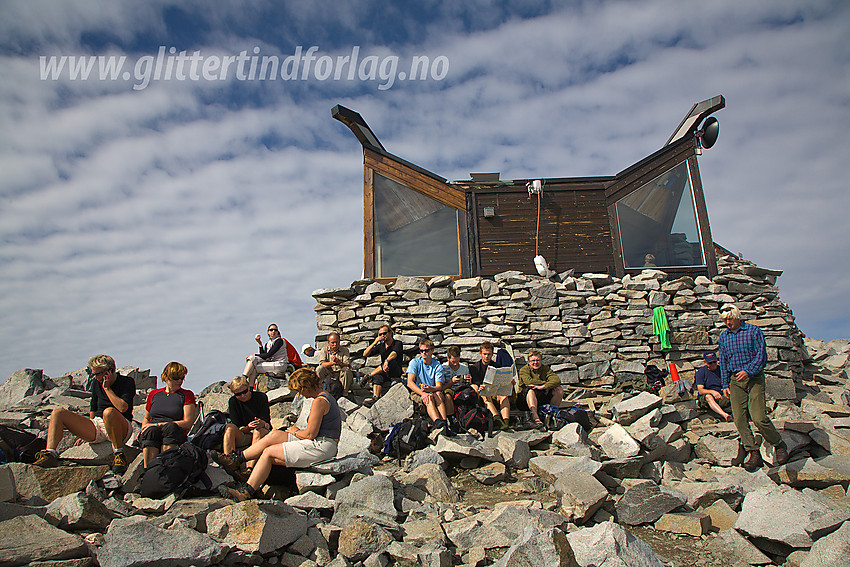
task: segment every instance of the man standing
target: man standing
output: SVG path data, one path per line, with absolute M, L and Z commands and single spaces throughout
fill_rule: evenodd
M 472 387 L 480 394 L 484 387 L 484 379 L 489 365 L 498 368 L 509 366 L 514 362 L 507 353 L 500 349 L 499 356 L 494 361 L 494 348 L 492 343 L 485 341 L 480 346 L 479 352 L 481 360 L 469 366 L 471 377 Z M 494 417 L 494 421 L 502 431 L 509 429 L 510 409 L 510 398 L 506 396 L 488 396 L 482 398 L 487 408 Z
M 332 392 L 329 388 L 329 384 L 330 380 L 335 380 L 340 382 L 342 387 L 342 395 L 349 394 L 353 380 L 353 376 L 350 366 L 350 353 L 348 348 L 340 345 L 340 335 L 333 331 L 328 337 L 328 344 L 322 348 L 319 354 L 319 363 L 316 369 L 318 377 L 322 381 L 325 391 Z
M 552 371 L 550 367 L 543 364 L 542 352 L 536 351 L 530 351 L 527 356 L 528 364 L 520 369 L 518 376 L 520 392 L 517 398 L 517 408 L 522 409 L 528 409 L 531 413 L 537 428 L 541 429 L 546 428 L 538 414 L 538 405 L 551 404 L 558 407 L 562 400 L 564 392 L 559 377 Z
M 89 417 L 80 415 L 63 408 L 54 409 L 49 420 L 46 449 L 38 452 L 34 464 L 43 467 L 53 467 L 58 465 L 59 459 L 57 449 L 66 428 L 79 439 L 77 443 L 82 441 L 93 443 L 109 440 L 112 444 L 113 454 L 111 469 L 114 473 L 120 475 L 127 471 L 127 462 L 124 452 L 124 447 L 132 433 L 132 411 L 136 388 L 134 380 L 130 377 L 118 374 L 114 359 L 108 355 L 102 354 L 91 358 L 88 362 L 87 371 L 94 380 L 92 384 L 92 393 Z
M 370 378 L 372 382 L 373 396 L 375 400 L 382 396 L 384 384 L 401 379 L 402 369 L 401 365 L 402 361 L 403 347 L 402 343 L 393 339 L 393 332 L 389 325 L 380 326 L 376 339 L 365 350 L 363 354 L 364 358 L 368 357 L 376 351 L 380 356 L 381 364 L 371 372 Z
M 767 360 L 765 339 L 760 328 L 742 321 L 740 312 L 737 307 L 731 306 L 722 310 L 721 317 L 727 328 L 721 334 L 719 341 L 721 386 L 724 394 L 730 396 L 733 419 L 740 436 L 738 456 L 732 461 L 735 466 L 742 464 L 746 470 L 751 472 L 761 467 L 763 462 L 748 420 L 748 413 L 766 442 L 775 448 L 775 464 L 784 464 L 788 459 L 787 448 L 780 435 L 767 415 L 765 399 L 765 381 L 764 370 Z
M 724 393 L 722 382 L 719 371 L 717 354 L 713 351 L 705 351 L 704 356 L 705 365 L 697 370 L 694 380 L 697 387 L 700 408 L 709 409 L 718 415 L 725 421 L 732 421 L 732 416 L 724 410 L 731 410 L 731 403 L 728 392 Z
M 433 356 L 434 347 L 432 341 L 428 339 L 422 339 L 419 343 L 420 356 L 413 359 L 408 366 L 407 379 L 407 385 L 410 390 L 420 395 L 429 416 L 437 428 L 442 428 L 445 435 L 450 436 L 456 435 L 448 428 L 447 414 L 442 382 L 444 381 L 443 366 Z

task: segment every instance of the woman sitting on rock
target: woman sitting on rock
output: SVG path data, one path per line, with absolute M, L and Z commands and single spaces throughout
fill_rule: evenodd
M 336 400 L 322 389 L 320 380 L 313 369 L 303 368 L 294 372 L 289 379 L 289 388 L 307 398 L 313 398 L 306 429 L 299 429 L 293 425 L 284 431 L 278 430 L 273 431 L 245 450 L 227 454 L 210 451 L 211 458 L 231 474 L 238 473 L 243 462 L 257 460 L 247 482 L 235 488 L 223 487 L 222 494 L 237 501 L 241 501 L 252 498 L 269 476 L 272 466 L 276 464 L 294 468 L 305 468 L 322 461 L 335 457 L 341 432 L 341 415 Z
M 152 390 L 148 395 L 145 414 L 142 423 L 142 429 L 137 441 L 141 444 L 145 469 L 149 467 L 151 462 L 161 451 L 173 448 L 187 441 L 187 434 L 198 413 L 194 393 L 181 387 L 188 369 L 180 362 L 170 362 L 164 368 L 161 377 L 165 383 L 165 387 Z

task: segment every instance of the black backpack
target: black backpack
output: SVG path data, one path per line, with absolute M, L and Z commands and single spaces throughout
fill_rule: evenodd
M 139 491 L 142 496 L 155 499 L 163 498 L 172 492 L 181 497 L 196 482 L 201 481 L 207 490 L 211 490 L 212 484 L 206 472 L 208 457 L 206 451 L 187 441 L 177 447 L 162 452 L 154 458 L 150 465 L 145 471 L 142 477 Z
M 466 433 L 470 433 L 469 429 L 474 429 L 484 436 L 493 436 L 494 422 L 492 414 L 484 408 L 477 405 L 473 406 L 456 406 L 456 412 L 455 417 L 460 425 Z
M 564 427 L 567 423 L 578 423 L 584 431 L 589 432 L 592 428 L 588 412 L 581 408 L 572 408 L 562 409 L 550 404 L 544 404 L 539 407 L 538 411 L 542 419 L 548 430 L 553 431 L 559 430 Z
M 426 418 L 418 417 L 419 418 L 407 419 L 392 426 L 384 441 L 383 454 L 397 457 L 399 460 L 403 457 L 414 451 L 425 448 L 428 444 L 428 434 L 430 430 L 430 426 Z
M 0 425 L 0 464 L 11 462 L 18 462 L 33 463 L 37 452 L 46 448 L 46 440 L 38 437 L 34 434 L 17 428 L 6 425 Z
M 206 415 L 199 429 L 192 437 L 191 443 L 202 449 L 207 450 L 215 448 L 222 443 L 226 426 L 229 421 L 229 414 L 218 410 L 211 410 Z

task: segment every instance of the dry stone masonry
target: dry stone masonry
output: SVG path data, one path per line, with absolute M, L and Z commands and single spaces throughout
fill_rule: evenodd
M 337 331 L 352 353 L 353 366 L 371 370 L 380 362 L 378 358 L 363 359 L 363 353 L 384 323 L 391 325 L 411 356 L 419 339 L 425 337 L 435 342 L 437 355 L 444 355 L 447 346 L 460 346 L 463 360 L 476 361 L 478 347 L 483 340 L 511 345 L 520 359 L 531 349 L 538 349 L 565 385 L 610 386 L 642 379 L 647 364 L 664 368 L 673 361 L 682 377 L 691 378 L 695 368 L 701 366 L 703 351 L 714 349 L 723 326 L 718 314 L 724 305 L 736 304 L 747 321 L 761 327 L 768 346 L 767 387 L 770 398 L 795 400 L 802 379 L 803 339 L 790 308 L 780 301 L 776 280 L 782 272 L 762 268 L 729 254 L 718 259 L 718 275 L 714 278 L 688 276 L 670 280 L 665 272 L 650 269 L 621 279 L 604 274 L 562 274 L 554 281 L 513 271 L 497 274 L 493 280 L 479 277 L 454 281 L 442 275 L 428 280 L 403 276 L 387 285 L 371 280 L 354 281 L 350 287 L 316 290 L 317 349 L 325 344 L 329 333 Z M 671 350 L 663 353 L 659 337 L 653 334 L 653 308 L 663 306 L 670 329 Z

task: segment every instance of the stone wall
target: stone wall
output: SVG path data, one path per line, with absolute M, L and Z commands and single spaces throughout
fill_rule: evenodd
M 363 353 L 383 323 L 391 324 L 409 356 L 415 356 L 417 339 L 427 336 L 435 343 L 437 356 L 444 361 L 447 346 L 459 345 L 464 361 L 476 361 L 478 346 L 484 340 L 512 345 L 521 365 L 528 350 L 539 349 L 565 385 L 610 386 L 642 376 L 648 363 L 664 368 L 673 361 L 682 377 L 692 378 L 693 370 L 702 365 L 702 352 L 715 347 L 723 326 L 718 314 L 723 306 L 734 302 L 748 322 L 758 325 L 764 332 L 768 349 L 768 396 L 777 399 L 794 399 L 802 376 L 803 344 L 790 307 L 780 301 L 776 279 L 782 272 L 762 268 L 729 254 L 718 258 L 718 274 L 713 280 L 703 276 L 670 278 L 664 271 L 650 270 L 620 279 L 604 274 L 574 275 L 568 272 L 548 279 L 512 271 L 498 274 L 492 280 L 479 277 L 454 281 L 445 275 L 428 280 L 401 276 L 389 286 L 370 280 L 357 280 L 347 288 L 321 289 L 314 291 L 317 324 L 316 347 L 322 347 L 331 331 L 339 331 L 343 345 L 350 347 L 354 368 L 375 368 L 378 357 L 363 358 Z M 653 334 L 652 316 L 655 306 L 663 306 L 670 328 L 671 350 L 662 353 L 659 337 Z

